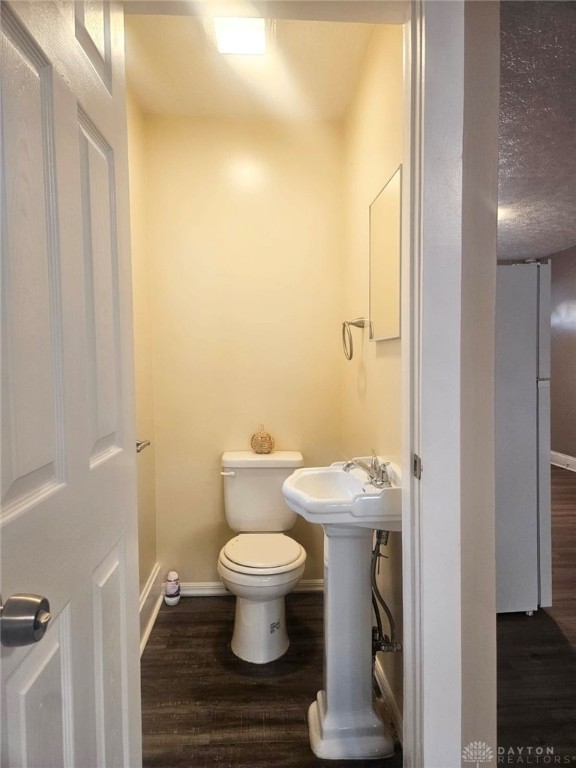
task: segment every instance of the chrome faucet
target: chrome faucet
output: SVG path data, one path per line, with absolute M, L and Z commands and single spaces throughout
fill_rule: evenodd
M 391 487 L 391 483 L 387 469 L 389 462 L 382 462 L 381 464 L 373 449 L 370 466 L 360 459 L 354 458 L 344 464 L 343 470 L 348 473 L 353 467 L 358 467 L 365 471 L 368 475 L 370 484 L 377 488 Z

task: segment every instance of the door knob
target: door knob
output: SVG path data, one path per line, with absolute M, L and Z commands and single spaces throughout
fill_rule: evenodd
M 0 604 L 0 643 L 5 646 L 25 646 L 39 641 L 44 636 L 51 618 L 49 601 L 45 597 L 32 594 L 15 594 L 6 600 L 5 605 Z

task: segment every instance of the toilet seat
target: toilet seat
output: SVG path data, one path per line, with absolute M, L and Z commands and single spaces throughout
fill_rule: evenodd
M 280 533 L 269 533 L 253 534 L 248 533 L 238 535 L 232 539 L 222 548 L 219 559 L 223 565 L 229 569 L 238 573 L 257 575 L 267 575 L 283 573 L 297 569 L 306 560 L 306 554 L 304 548 L 291 538 Z

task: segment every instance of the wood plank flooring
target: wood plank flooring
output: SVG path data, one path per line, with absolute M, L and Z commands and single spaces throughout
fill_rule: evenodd
M 498 616 L 498 742 L 500 747 L 553 747 L 555 757 L 561 757 L 562 761 L 554 764 L 576 767 L 576 473 L 553 466 L 552 480 L 553 608 L 537 611 L 531 618 L 523 614 L 507 614 Z M 515 762 L 506 762 L 512 765 L 526 764 L 526 753 L 523 764 L 517 755 Z
M 286 599 L 287 617 L 291 646 L 283 658 L 266 665 L 253 665 L 237 659 L 230 650 L 234 613 L 234 597 L 183 598 L 174 608 L 163 605 L 142 659 L 143 740 L 144 768 L 303 768 L 353 766 L 357 768 L 398 768 L 403 764 L 400 748 L 391 759 L 363 761 L 325 761 L 317 759 L 310 750 L 306 720 L 308 707 L 322 687 L 323 663 L 323 595 L 313 594 L 290 594 Z
M 292 645 L 283 659 L 260 667 L 240 661 L 230 651 L 234 606 L 233 597 L 185 598 L 174 608 L 163 606 L 142 659 L 144 768 L 317 768 L 321 766 L 371 766 L 375 768 L 400 768 L 402 761 L 400 749 L 391 760 L 363 761 L 322 761 L 314 757 L 309 746 L 306 719 L 307 708 L 322 685 L 323 648 L 322 596 L 318 594 L 292 594 L 287 597 L 287 615 Z M 576 473 L 553 467 L 553 575 L 554 607 L 529 617 L 522 614 L 501 615 L 498 619 L 498 737 L 500 747 L 553 747 L 561 761 L 548 764 L 576 767 Z M 506 760 L 506 765 L 537 765 L 545 763 L 527 762 L 527 756 Z

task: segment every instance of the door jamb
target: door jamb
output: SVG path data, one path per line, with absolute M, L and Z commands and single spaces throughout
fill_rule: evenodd
M 420 483 L 413 471 L 415 457 L 420 455 L 420 423 L 421 271 L 421 210 L 422 92 L 423 73 L 422 46 L 422 9 L 420 0 L 410 3 L 410 16 L 404 26 L 404 178 L 407 182 L 402 191 L 402 232 L 403 254 L 401 367 L 402 371 L 402 463 L 404 467 L 402 529 L 402 581 L 404 632 L 403 643 L 403 768 L 416 768 L 423 765 L 423 715 L 422 692 L 421 576 Z
M 421 227 L 423 116 L 422 102 L 423 80 L 423 0 L 412 0 L 406 3 L 407 18 L 403 25 L 404 50 L 403 159 L 402 220 L 402 284 L 401 353 L 402 465 L 404 469 L 402 505 L 402 556 L 403 560 L 402 579 L 404 629 L 403 646 L 403 768 L 422 768 L 423 758 L 422 626 L 421 621 L 422 592 L 421 577 L 421 505 L 419 480 L 412 473 L 414 455 L 420 455 L 421 392 L 420 387 L 421 324 L 421 266 L 422 260 Z M 157 14 L 174 12 L 167 0 L 143 3 L 134 1 L 128 5 L 128 14 L 148 13 Z M 343 20 L 354 21 L 356 0 L 339 0 L 338 11 Z M 286 3 L 277 1 L 265 7 L 269 17 L 283 17 Z M 192 6 L 186 6 L 188 12 L 202 15 L 204 8 L 201 4 L 192 11 Z M 381 0 L 377 5 L 393 7 L 397 13 L 400 3 L 391 4 Z M 374 18 L 366 19 L 372 23 L 385 23 L 378 12 Z M 183 5 L 172 3 L 180 14 Z M 326 5 L 327 16 L 335 11 Z M 288 17 L 295 17 L 292 11 Z

